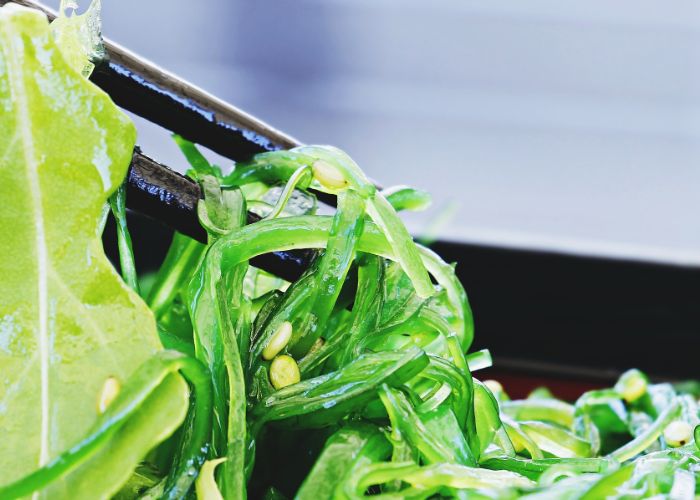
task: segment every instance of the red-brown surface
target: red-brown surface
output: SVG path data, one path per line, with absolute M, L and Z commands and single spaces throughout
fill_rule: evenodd
M 532 375 L 524 374 L 520 372 L 512 372 L 494 369 L 489 369 L 475 374 L 480 380 L 493 379 L 500 382 L 511 399 L 519 399 L 524 398 L 534 389 L 538 387 L 546 387 L 557 397 L 567 401 L 575 401 L 583 392 L 594 389 L 605 387 L 605 385 L 599 382 L 593 382 L 577 379 L 556 378 L 548 376 Z

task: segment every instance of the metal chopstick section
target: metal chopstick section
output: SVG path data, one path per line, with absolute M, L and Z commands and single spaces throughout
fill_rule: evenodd
M 196 216 L 197 204 L 201 197 L 199 185 L 190 179 L 162 165 L 145 155 L 136 147 L 132 161 L 127 186 L 127 198 L 130 209 L 159 221 L 169 220 L 171 228 L 205 243 L 207 237 Z M 294 250 L 262 255 L 251 260 L 251 264 L 290 281 L 296 280 L 309 265 L 315 254 L 313 250 Z M 248 223 L 258 222 L 261 218 L 256 214 L 248 212 Z
M 237 161 L 246 160 L 258 152 L 290 148 L 300 145 L 298 141 L 247 114 L 241 110 L 188 83 L 112 42 L 104 41 L 108 59 L 97 64 L 90 79 L 109 94 L 118 105 L 212 150 L 226 157 Z
M 190 179 L 160 164 L 144 154 L 137 147 L 134 152 L 128 176 L 127 187 L 127 200 L 129 209 L 159 221 L 167 221 L 167 226 L 202 242 L 206 242 L 207 235 L 195 216 L 198 202 L 201 196 L 201 192 L 198 184 Z
M 56 12 L 52 9 L 40 3 L 29 0 L 0 0 L 0 7 L 8 3 L 14 3 L 42 11 L 49 19 L 51 21 L 57 16 Z
M 228 103 L 181 79 L 113 42 L 104 40 L 107 58 L 97 63 L 90 79 L 110 95 L 116 104 L 171 131 L 176 132 L 191 141 L 206 147 L 234 161 L 248 160 L 256 153 L 296 147 L 302 143 Z M 332 206 L 336 205 L 336 196 L 314 191 L 319 201 Z M 32 0 L 21 0 L 28 3 Z
M 90 78 L 97 85 L 107 92 L 118 105 L 169 130 L 173 131 L 226 157 L 238 161 L 247 159 L 259 152 L 290 148 L 300 145 L 300 142 L 228 103 L 183 80 L 109 40 L 105 39 L 106 58 L 102 61 L 95 61 L 96 66 Z M 43 11 L 52 21 L 57 15 L 52 9 L 32 0 L 0 0 L 0 5 L 11 2 Z

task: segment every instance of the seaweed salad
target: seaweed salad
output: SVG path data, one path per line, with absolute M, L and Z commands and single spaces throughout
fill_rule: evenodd
M 450 263 L 413 241 L 398 212 L 425 209 L 431 198 L 424 192 L 404 186 L 378 190 L 345 152 L 330 146 L 310 146 L 259 154 L 226 170 L 210 163 L 195 144 L 174 136 L 204 196 L 198 206 L 198 217 L 209 238 L 206 245 L 176 233 L 164 262 L 154 275 L 137 275 L 125 213 L 124 181 L 136 139 L 135 125 L 89 79 L 92 55 L 100 50 L 98 3 L 81 15 L 66 15 L 70 2 L 63 2 L 61 16 L 50 25 L 42 13 L 11 4 L 0 8 L 0 355 L 0 498 L 97 498 L 300 499 L 411 498 L 509 499 L 696 498 L 700 466 L 698 402 L 693 385 L 654 384 L 636 369 L 625 372 L 614 387 L 586 392 L 575 402 L 561 401 L 542 388 L 523 400 L 511 400 L 498 382 L 477 380 L 478 371 L 492 364 L 489 351 L 471 351 L 475 327 L 467 296 Z M 312 264 L 297 281 L 288 282 L 251 265 L 251 259 L 266 253 L 303 249 L 314 253 Z M 110 211 L 118 223 L 119 272 L 104 254 L 101 238 Z M 320 215 L 314 191 L 336 195 L 338 208 L 330 215 Z M 247 224 L 249 211 L 260 220 Z

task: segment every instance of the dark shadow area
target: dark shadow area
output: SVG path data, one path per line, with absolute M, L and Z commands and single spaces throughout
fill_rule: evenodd
M 700 269 L 666 265 L 449 243 L 437 243 L 433 247 L 447 262 L 457 262 L 457 272 L 468 293 L 476 322 L 475 349 L 486 348 L 491 350 L 496 366 L 510 365 L 520 371 L 547 373 L 565 372 L 580 378 L 607 380 L 624 369 L 636 367 L 656 376 L 673 378 L 698 377 L 696 349 L 700 331 Z

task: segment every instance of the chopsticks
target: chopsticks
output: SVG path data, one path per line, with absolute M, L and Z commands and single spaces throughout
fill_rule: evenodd
M 108 93 L 117 105 L 235 161 L 247 160 L 256 153 L 295 147 L 302 143 L 267 124 L 130 52 L 117 44 L 105 39 L 106 59 L 94 62 L 96 66 L 90 78 L 98 86 Z M 201 192 L 197 183 L 147 156 L 136 147 L 127 178 L 127 206 L 130 210 L 151 217 L 180 232 L 201 241 L 206 241 L 206 234 L 198 222 L 196 208 Z M 253 264 L 286 279 L 295 280 L 309 264 L 315 252 L 292 251 L 270 254 L 253 259 Z M 51 21 L 57 16 L 53 10 L 33 0 L 0 0 L 0 6 L 12 2 L 44 12 Z M 321 201 L 335 205 L 335 198 L 316 192 Z M 255 221 L 257 216 L 249 212 L 249 222 Z
M 160 221 L 167 221 L 166 225 L 182 233 L 202 241 L 206 241 L 206 233 L 199 223 L 196 213 L 197 204 L 201 196 L 199 185 L 190 179 L 162 165 L 145 155 L 136 147 L 127 179 L 127 202 L 130 209 Z M 313 250 L 293 250 L 261 255 L 250 260 L 252 265 L 289 281 L 294 281 L 307 269 L 315 254 Z M 261 217 L 249 211 L 247 217 L 249 224 L 258 221 Z
M 117 105 L 233 160 L 246 160 L 258 152 L 292 148 L 302 143 L 228 103 L 168 72 L 111 41 L 105 38 L 106 59 L 94 62 L 96 66 L 90 78 L 97 85 L 110 95 Z M 43 11 L 51 21 L 57 16 L 54 11 L 33 0 L 0 0 L 0 6 L 11 2 Z

